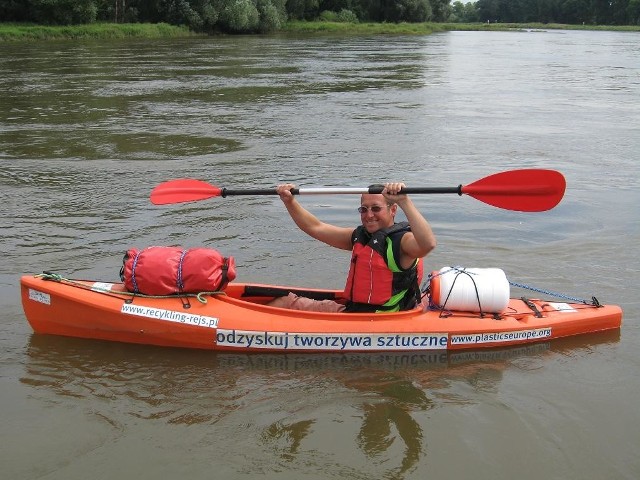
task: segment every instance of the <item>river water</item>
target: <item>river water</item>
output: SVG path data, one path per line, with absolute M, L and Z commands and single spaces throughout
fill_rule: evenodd
M 405 479 L 635 479 L 640 477 L 640 414 L 635 400 L 640 394 L 640 305 L 638 299 L 640 224 L 640 33 L 529 31 L 525 32 L 451 32 L 427 36 L 317 37 L 256 36 L 156 41 L 6 43 L 0 51 L 0 209 L 2 261 L 0 268 L 0 412 L 2 477 L 10 479 L 160 478 Z M 510 280 L 574 296 L 623 305 L 625 317 L 622 331 L 504 350 L 452 354 L 284 355 L 215 354 L 33 335 L 19 303 L 19 276 L 49 270 L 71 277 L 115 281 L 126 249 L 154 245 L 211 246 L 237 258 L 238 280 L 341 288 L 349 256 L 316 243 L 295 229 L 276 197 L 232 197 L 164 207 L 149 204 L 150 189 L 162 181 L 189 176 L 230 188 L 265 188 L 286 180 L 302 186 L 364 186 L 384 180 L 400 180 L 411 186 L 458 186 L 499 171 L 525 167 L 559 169 L 567 178 L 567 192 L 559 207 L 544 213 L 522 213 L 494 208 L 467 196 L 414 196 L 435 230 L 440 245 L 426 260 L 430 270 L 449 265 L 504 268 Z M 304 197 L 303 202 L 323 220 L 355 226 L 357 197 L 338 196 Z

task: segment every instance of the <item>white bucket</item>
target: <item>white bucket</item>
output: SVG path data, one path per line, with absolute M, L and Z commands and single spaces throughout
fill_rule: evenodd
M 505 310 L 509 302 L 510 290 L 509 283 L 503 270 L 498 268 L 478 268 L 444 267 L 438 272 L 433 272 L 430 284 L 431 300 L 437 307 L 452 310 L 472 312 L 500 313 Z

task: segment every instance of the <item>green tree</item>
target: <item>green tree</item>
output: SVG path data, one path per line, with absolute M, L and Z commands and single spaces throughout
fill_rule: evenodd
M 259 13 L 259 31 L 264 33 L 276 30 L 280 28 L 287 18 L 286 7 L 286 0 L 257 0 L 256 6 Z
M 229 32 L 238 33 L 254 32 L 258 31 L 260 19 L 258 10 L 252 0 L 229 0 L 221 11 L 220 18 L 220 24 L 221 28 Z
M 449 17 L 451 12 L 450 0 L 429 0 L 429 9 L 430 11 L 427 20 L 431 20 L 437 22 L 442 22 L 446 21 Z M 424 20 L 413 20 L 416 21 L 426 21 Z
M 471 2 L 463 3 L 460 1 L 455 1 L 451 7 L 451 12 L 448 20 L 446 21 L 457 23 L 473 23 L 479 21 L 479 16 L 476 4 Z
M 624 25 L 629 24 L 628 11 L 629 0 L 611 0 L 610 4 L 611 8 L 611 18 L 612 24 L 617 25 Z
M 640 0 L 630 0 L 627 7 L 629 24 L 634 25 L 640 25 Z
M 498 0 L 478 0 L 476 4 L 479 16 L 481 21 L 486 22 L 491 22 L 498 21 L 499 11 Z
M 298 20 L 311 20 L 315 18 L 319 15 L 319 0 L 288 0 L 286 3 L 286 9 L 289 17 Z
M 179 25 L 186 25 L 195 30 L 201 30 L 204 23 L 200 15 L 191 5 L 188 0 L 167 0 L 165 7 L 166 21 L 172 24 Z
M 610 9 L 610 5 L 611 5 L 609 0 L 593 0 L 591 7 L 592 11 L 593 19 L 593 23 L 603 25 L 607 25 L 611 23 Z
M 0 0 L 0 19 L 6 22 L 20 22 L 33 21 L 30 15 L 30 6 L 28 2 L 17 0 Z
M 558 21 L 562 23 L 571 24 L 585 24 L 590 22 L 589 7 L 589 0 L 562 0 L 559 6 L 559 16 Z
M 92 23 L 96 21 L 98 9 L 94 0 L 30 0 L 28 3 L 29 17 L 28 21 L 32 21 L 41 24 L 64 25 L 75 24 Z

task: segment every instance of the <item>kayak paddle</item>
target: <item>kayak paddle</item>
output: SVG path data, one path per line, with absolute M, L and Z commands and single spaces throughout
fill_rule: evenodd
M 487 204 L 503 209 L 528 212 L 536 212 L 550 210 L 560 202 L 564 195 L 566 184 L 564 176 L 559 171 L 543 169 L 521 169 L 497 173 L 483 178 L 465 186 L 449 187 L 406 187 L 399 193 L 414 194 L 449 194 L 468 195 Z M 203 200 L 214 197 L 223 197 L 239 195 L 277 195 L 276 189 L 236 189 L 220 188 L 203 181 L 192 179 L 178 179 L 161 183 L 152 190 L 150 197 L 152 203 L 156 205 L 172 204 Z M 292 189 L 293 195 L 382 193 L 383 187 L 306 187 Z

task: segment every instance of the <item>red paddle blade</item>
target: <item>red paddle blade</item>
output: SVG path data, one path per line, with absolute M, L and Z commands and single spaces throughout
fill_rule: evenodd
M 178 179 L 161 183 L 152 190 L 150 197 L 151 202 L 156 205 L 162 205 L 203 200 L 213 197 L 221 196 L 222 189 L 214 186 L 203 181 L 190 179 Z
M 527 212 L 536 212 L 549 210 L 555 207 L 563 198 L 566 186 L 565 177 L 559 172 L 554 170 L 538 169 L 522 169 L 502 172 L 488 176 L 462 187 L 462 193 L 469 195 L 485 203 L 504 209 Z

